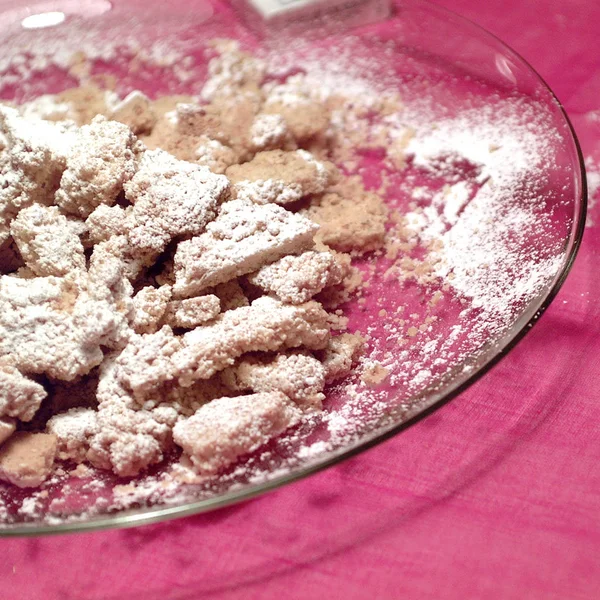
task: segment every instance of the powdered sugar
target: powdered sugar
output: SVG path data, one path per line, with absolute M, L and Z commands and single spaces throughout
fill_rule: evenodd
M 419 232 L 421 240 L 436 247 L 434 272 L 443 280 L 452 274 L 450 283 L 455 290 L 471 299 L 471 306 L 486 311 L 488 320 L 497 319 L 496 326 L 512 318 L 511 309 L 516 303 L 528 298 L 557 272 L 563 259 L 560 255 L 543 257 L 531 252 L 528 256 L 519 251 L 520 240 L 525 240 L 540 223 L 541 216 L 526 206 L 511 206 L 511 196 L 523 195 L 522 183 L 535 177 L 537 187 L 543 182 L 543 164 L 551 159 L 552 146 L 550 139 L 539 134 L 544 125 L 530 107 L 511 102 L 498 102 L 493 105 L 464 112 L 458 118 L 436 121 L 434 128 L 420 127 L 408 144 L 406 152 L 413 155 L 415 166 L 443 173 L 447 169 L 452 172 L 452 160 L 467 160 L 478 168 L 470 181 L 458 181 L 433 196 L 430 204 L 420 211 L 407 216 L 410 226 Z M 503 214 L 501 227 L 493 216 Z M 539 129 L 530 126 L 537 121 Z

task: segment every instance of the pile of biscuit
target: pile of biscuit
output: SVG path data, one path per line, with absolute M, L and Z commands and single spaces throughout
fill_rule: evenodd
M 21 487 L 37 487 L 50 476 L 58 458 L 132 477 L 180 447 L 184 464 L 201 477 L 213 476 L 302 420 L 305 414 L 322 409 L 325 386 L 347 375 L 362 351 L 363 339 L 347 332 L 340 303 L 351 297 L 360 281 L 348 255 L 373 250 L 383 243 L 387 215 L 383 202 L 326 160 L 335 137 L 328 133 L 330 117 L 327 107 L 312 99 L 297 75 L 288 82 L 267 81 L 260 62 L 227 45 L 210 61 L 210 75 L 201 98 L 170 97 L 153 100 L 136 91 L 121 100 L 93 86 L 76 88 L 20 106 L 0 105 L 1 155 L 0 234 L 0 479 Z

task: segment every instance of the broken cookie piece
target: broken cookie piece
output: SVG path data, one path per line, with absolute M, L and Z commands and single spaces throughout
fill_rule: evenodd
M 0 104 L 0 131 L 6 142 L 6 149 L 9 153 L 8 157 L 14 167 L 21 165 L 24 171 L 40 184 L 37 189 L 41 196 L 35 201 L 47 203 L 48 199 L 46 193 L 54 193 L 53 189 L 44 184 L 55 180 L 56 174 L 64 169 L 67 157 L 72 151 L 76 138 L 76 130 L 70 125 L 46 121 L 35 117 L 27 119 L 22 117 L 17 110 Z
M 288 348 L 303 347 L 311 349 L 320 349 L 325 347 L 329 338 L 329 328 L 327 322 L 327 314 L 318 303 L 312 302 L 296 306 L 287 305 L 268 297 L 260 297 L 247 307 L 243 307 L 223 313 L 210 324 L 198 328 L 183 335 L 183 347 L 171 359 L 177 370 L 180 383 L 185 386 L 198 379 L 209 379 L 217 372 L 233 364 L 238 357 L 248 352 L 261 351 L 265 352 Z
M 28 120 L 22 118 L 16 110 L 5 106 L 0 106 L 0 133 L 6 139 L 6 150 L 3 154 L 0 163 L 0 243 L 4 243 L 10 237 L 9 226 L 11 221 L 21 209 L 36 203 L 49 205 L 53 203 L 55 190 L 59 187 L 59 183 L 66 164 L 66 157 L 73 143 L 74 134 L 64 126 L 38 119 Z
M 42 433 L 16 432 L 0 448 L 0 479 L 22 488 L 37 487 L 48 477 L 51 472 L 55 457 L 57 445 L 56 439 L 54 435 Z
M 134 205 L 129 217 L 130 223 L 128 234 L 129 241 L 135 249 L 157 249 L 160 253 L 169 241 L 176 236 L 197 235 L 203 231 L 209 221 L 215 217 L 220 202 L 227 197 L 229 186 L 227 178 L 212 173 L 205 167 L 178 160 L 162 150 L 146 151 L 135 176 L 124 187 L 126 196 Z
M 121 381 L 121 370 L 126 369 L 133 364 L 133 360 L 117 362 L 119 355 L 115 353 L 108 357 L 101 366 L 97 395 L 99 404 L 96 419 L 95 433 L 89 438 L 89 449 L 85 458 L 98 468 L 112 470 L 120 476 L 134 476 L 150 465 L 160 461 L 171 444 L 171 430 L 178 417 L 177 411 L 171 406 L 151 402 L 148 409 L 142 408 L 125 386 L 127 382 Z M 139 343 L 130 349 L 129 359 L 141 348 Z M 150 349 L 144 357 L 150 358 L 154 350 Z M 160 374 L 160 367 L 154 369 L 154 375 Z M 137 341 L 143 340 L 149 336 L 138 336 Z M 140 364 L 145 362 L 142 356 Z
M 128 343 L 119 356 L 115 359 L 115 371 L 118 381 L 129 391 L 136 395 L 140 396 L 164 382 L 175 378 L 180 369 L 177 363 L 177 352 L 182 348 L 182 342 L 180 338 L 173 335 L 171 328 L 165 325 L 155 333 L 131 336 Z
M 171 430 L 177 418 L 177 412 L 169 407 L 159 407 L 151 411 L 143 410 L 132 410 L 124 402 L 116 401 L 101 403 L 97 414 L 97 433 L 90 438 L 86 457 L 95 467 L 111 470 L 116 474 L 123 477 L 135 476 L 148 466 L 159 462 L 164 458 L 164 453 L 171 443 Z
M 174 260 L 176 280 L 173 290 L 177 296 L 189 296 L 215 285 L 256 270 L 266 263 L 274 261 L 289 253 L 297 253 L 309 247 L 318 228 L 311 221 L 275 205 L 258 205 L 240 200 L 234 200 L 224 204 L 215 220 L 209 224 L 202 235 L 179 243 Z
M 365 342 L 363 337 L 357 334 L 344 333 L 331 338 L 327 347 L 321 354 L 322 363 L 325 370 L 325 375 L 327 383 L 336 381 L 348 375 L 357 362 L 363 352 Z
M 17 418 L 23 421 L 30 421 L 38 410 L 43 399 L 47 397 L 47 392 L 42 385 L 26 377 L 18 370 L 14 367 L 6 364 L 0 365 L 0 417 L 10 417 Z
M 282 392 L 269 392 L 245 396 L 227 397 L 216 399 L 203 406 L 191 417 L 178 422 L 173 429 L 173 436 L 176 443 L 181 446 L 196 472 L 201 475 L 214 475 L 234 462 L 240 456 L 254 451 L 274 437 L 297 424 L 301 420 L 302 412 Z
M 384 242 L 385 228 L 387 220 L 387 208 L 382 199 L 374 193 L 366 191 L 359 180 L 348 179 L 344 182 L 332 187 L 323 195 L 314 199 L 309 208 L 301 212 L 321 226 L 317 237 L 319 241 L 341 252 L 364 252 L 381 248 Z
M 102 203 L 90 213 L 85 222 L 87 239 L 89 240 L 91 246 L 107 240 L 113 236 L 122 235 L 127 234 L 127 225 L 126 220 L 128 214 L 124 208 L 118 205 L 109 206 Z
M 63 211 L 85 218 L 100 204 L 113 205 L 124 183 L 133 177 L 143 147 L 128 127 L 115 121 L 108 121 L 105 117 L 96 116 L 89 125 L 84 125 L 78 130 L 73 146 L 67 159 L 66 169 L 62 175 L 59 188 L 55 196 L 56 203 Z
M 12 221 L 10 230 L 25 263 L 36 275 L 43 276 L 51 275 L 62 276 L 74 271 L 81 271 L 85 269 L 85 261 L 84 250 L 80 240 L 67 218 L 61 214 L 58 208 L 35 204 L 20 211 L 17 217 Z
M 250 282 L 267 292 L 272 292 L 282 301 L 294 304 L 300 304 L 309 300 L 325 288 L 340 283 L 343 277 L 343 272 L 334 255 L 328 252 L 308 251 L 298 256 L 286 256 L 279 260 L 263 267 L 255 273 L 247 277 Z
M 25 373 L 44 373 L 52 377 L 69 381 L 88 372 L 102 361 L 103 355 L 101 346 L 107 342 L 116 327 L 117 317 L 108 301 L 94 298 L 74 281 L 65 278 L 47 277 L 37 277 L 30 279 L 2 276 L 0 282 L 0 356 L 9 356 L 17 368 Z
M 157 121 L 157 117 L 155 113 L 151 102 L 148 97 L 138 91 L 133 91 L 115 105 L 108 116 L 110 119 L 118 121 L 128 126 L 133 133 L 137 135 L 150 132 Z
M 321 409 L 324 396 L 323 391 L 325 384 L 325 370 L 321 362 L 312 356 L 297 352 L 276 355 L 275 357 L 250 357 L 243 359 L 233 367 L 226 369 L 222 374 L 223 382 L 234 391 L 268 392 L 281 391 L 303 409 Z
M 168 303 L 164 315 L 163 322 L 168 325 L 174 328 L 185 328 L 190 329 L 207 322 L 216 317 L 221 311 L 221 302 L 218 296 L 211 294 L 180 300 L 175 300 Z
M 148 286 L 141 289 L 133 298 L 133 308 L 134 312 L 131 324 L 132 328 L 138 333 L 152 333 L 156 331 L 163 318 L 168 306 L 172 294 L 170 286 L 162 286 L 158 288 Z
M 251 161 L 240 165 L 234 165 L 227 169 L 226 175 L 233 182 L 235 197 L 260 204 L 275 203 L 284 205 L 294 202 L 307 195 L 321 193 L 337 179 L 337 171 L 331 163 L 321 161 L 305 150 L 286 152 L 279 150 L 259 152 Z
M 91 255 L 88 270 L 90 277 L 99 282 L 113 281 L 113 283 L 120 282 L 124 276 L 130 281 L 135 279 L 142 273 L 144 269 L 152 264 L 160 250 L 147 248 L 143 250 L 133 247 L 126 235 L 114 235 L 106 240 L 96 244 Z M 112 283 L 105 283 L 110 287 Z
M 73 408 L 65 412 L 54 415 L 48 422 L 46 426 L 46 432 L 55 436 L 57 443 L 57 457 L 62 460 L 72 460 L 79 463 L 85 460 L 89 447 L 89 440 L 98 433 L 97 411 L 86 408 Z

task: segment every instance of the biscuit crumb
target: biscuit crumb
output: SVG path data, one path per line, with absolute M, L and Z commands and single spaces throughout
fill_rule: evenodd
M 388 369 L 379 363 L 375 363 L 370 365 L 366 366 L 361 376 L 361 380 L 368 385 L 375 387 L 381 385 L 385 381 L 386 381 L 390 374 Z

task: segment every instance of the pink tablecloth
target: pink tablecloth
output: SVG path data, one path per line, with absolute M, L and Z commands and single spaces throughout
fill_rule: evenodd
M 140 600 L 219 598 L 319 598 L 351 600 L 355 598 L 489 598 L 542 599 L 600 598 L 600 325 L 600 283 L 595 262 L 600 254 L 600 216 L 591 210 L 599 225 L 589 227 L 576 266 L 559 297 L 527 338 L 482 381 L 430 417 L 390 441 L 335 468 L 251 502 L 210 514 L 133 530 L 0 542 L 0 596 L 7 599 Z M 564 102 L 580 134 L 585 155 L 600 164 L 600 5 L 597 0 L 542 0 L 533 3 L 514 0 L 446 0 L 441 3 L 472 18 L 508 42 L 534 64 Z

